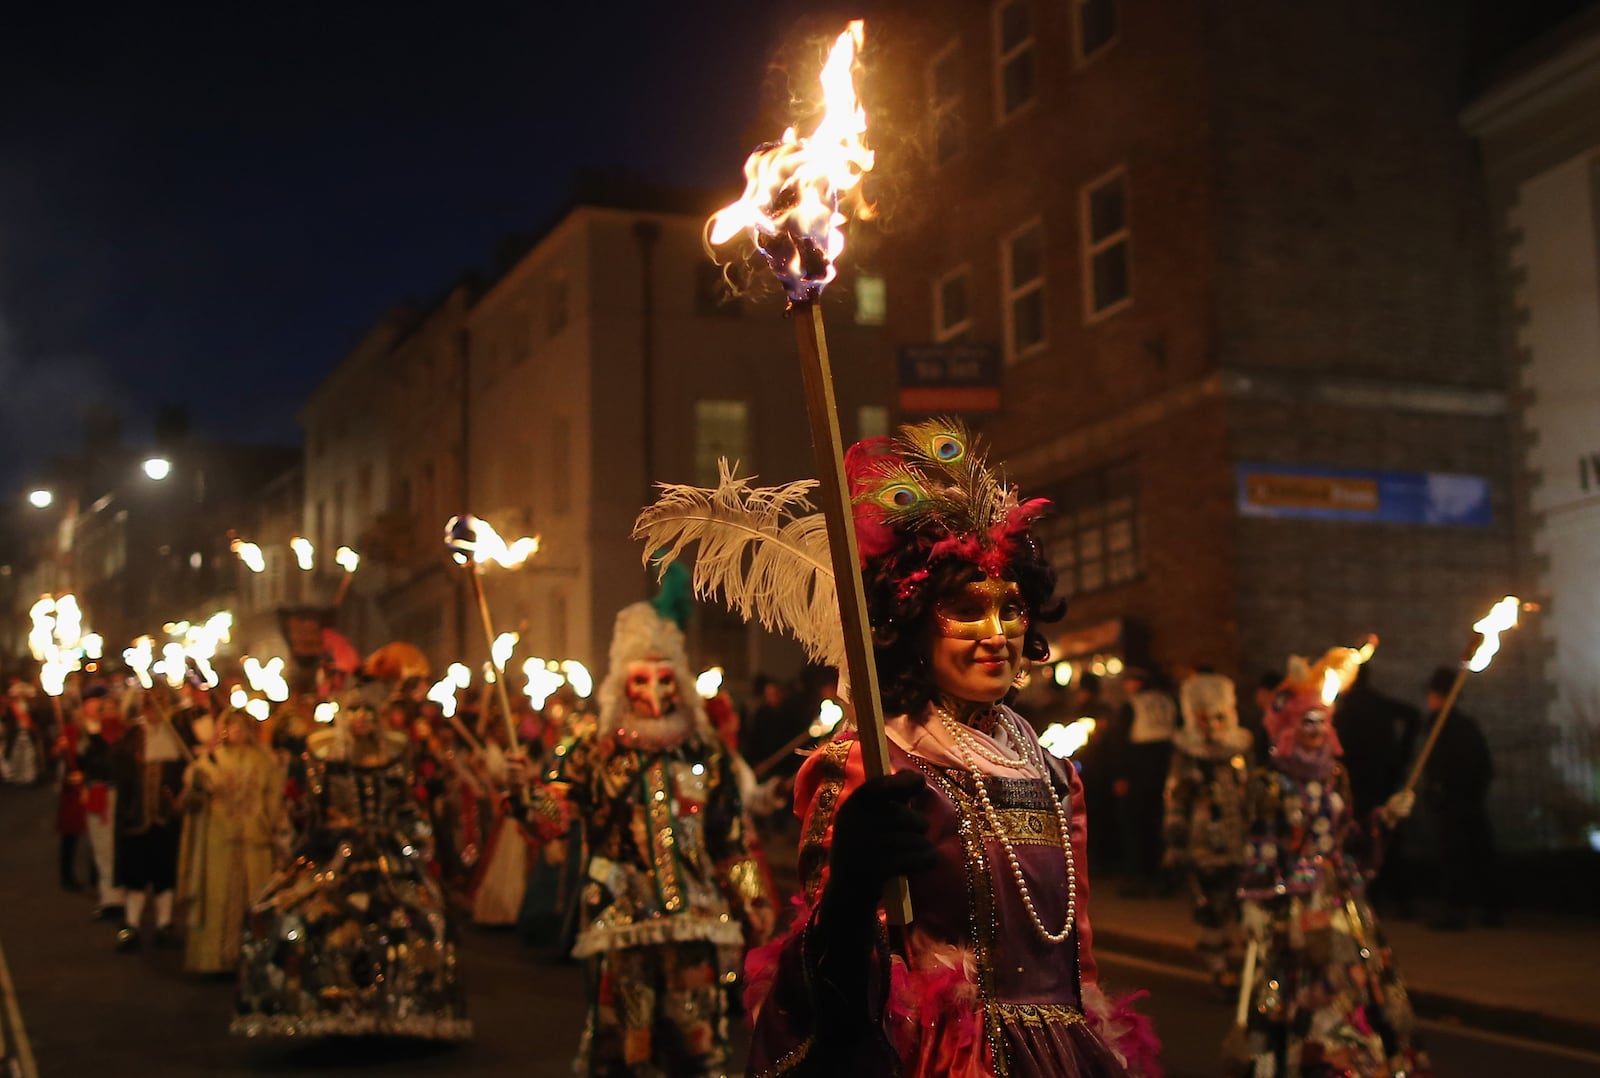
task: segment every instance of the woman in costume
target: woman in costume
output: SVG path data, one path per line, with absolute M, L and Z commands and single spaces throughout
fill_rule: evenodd
M 1209 673 L 1192 675 L 1180 687 L 1182 725 L 1173 738 L 1173 754 L 1165 789 L 1165 865 L 1187 874 L 1194 920 L 1199 929 L 1198 949 L 1217 988 L 1235 989 L 1242 950 L 1237 890 L 1245 843 L 1246 795 L 1252 768 L 1253 736 L 1238 725 L 1234 684 L 1224 675 Z
M 188 903 L 184 969 L 198 973 L 234 973 L 239 967 L 241 936 L 246 914 L 272 874 L 277 833 L 287 823 L 284 814 L 284 773 L 273 754 L 259 743 L 252 719 L 241 710 L 231 709 L 221 718 L 218 745 L 191 763 L 184 777 L 183 799 L 190 812 L 185 822 L 180 853 L 179 899 Z
M 1368 649 L 1332 648 L 1315 665 L 1295 657 L 1265 716 L 1272 743 L 1270 765 L 1257 771 L 1250 784 L 1248 835 L 1241 890 L 1243 923 L 1258 961 L 1245 960 L 1246 982 L 1240 987 L 1248 1002 L 1244 1044 L 1230 1046 L 1239 1074 L 1260 1078 L 1414 1078 L 1430 1073 L 1426 1059 L 1411 1039 L 1413 1016 L 1404 985 L 1365 894 L 1366 879 L 1376 865 L 1383 835 L 1412 810 L 1413 795 L 1397 793 L 1365 820 L 1352 813 L 1349 776 L 1338 759 L 1342 751 L 1331 722 L 1333 701 L 1353 680 Z
M 392 1035 L 456 1041 L 472 1036 L 459 979 L 456 937 L 440 886 L 426 870 L 432 834 L 413 795 L 406 734 L 381 729 L 371 708 L 351 693 L 334 724 L 307 737 L 307 795 L 311 815 L 292 864 L 271 879 L 248 913 L 243 945 L 238 1004 L 231 1031 L 246 1036 Z
M 897 438 L 860 442 L 847 457 L 893 775 L 867 780 L 856 739 L 843 734 L 809 759 L 795 782 L 795 807 L 804 824 L 799 867 L 805 891 L 793 931 L 749 957 L 747 1002 L 756 1017 L 750 1074 L 1101 1076 L 1158 1073 L 1148 1023 L 1109 1004 L 1099 989 L 1091 945 L 1082 787 L 1074 770 L 1042 751 L 1029 725 L 1005 704 L 1025 658 L 1047 658 L 1043 624 L 1060 616 L 1052 572 L 1030 530 L 1045 502 L 1023 502 L 991 472 L 965 429 L 944 420 L 903 428 Z M 787 624 L 819 659 L 838 661 L 838 617 L 829 578 L 798 566 L 829 564 L 819 515 L 784 521 L 781 512 L 803 508 L 809 484 L 757 491 L 725 472 L 718 491 L 670 486 L 637 528 L 653 549 L 699 541 L 695 586 L 726 591 L 731 605 Z M 907 876 L 915 919 L 905 928 L 886 929 L 877 906 L 887 880 Z M 749 533 L 762 535 L 751 576 L 744 577 Z M 787 610 L 764 596 L 791 595 Z M 728 528 L 695 523 L 711 517 Z

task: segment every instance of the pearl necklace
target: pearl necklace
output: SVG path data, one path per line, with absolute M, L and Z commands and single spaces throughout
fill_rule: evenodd
M 1045 927 L 1039 916 L 1018 857 L 1011 842 L 1000 825 L 982 774 L 967 747 L 970 737 L 955 735 L 956 747 L 973 779 L 980 801 L 982 814 L 997 837 L 1005 853 L 1022 901 L 1035 929 L 1042 939 L 1051 944 L 1060 944 L 1070 936 L 1076 922 L 1076 883 L 1074 859 L 1067 814 L 1061 800 L 1056 798 L 1041 754 L 1036 756 L 1026 749 L 1027 740 L 1016 735 L 1010 716 L 1005 716 L 1013 737 L 1025 746 L 1026 758 L 1018 762 L 1036 764 L 1054 801 L 1066 867 L 1067 909 L 1063 928 L 1058 932 L 1052 932 Z M 940 708 L 939 715 L 947 726 L 960 725 Z
M 988 747 L 984 740 L 976 736 L 963 724 L 941 705 L 935 704 L 935 710 L 948 734 L 958 747 L 975 753 L 991 763 L 1013 770 L 1026 770 L 1031 761 L 1027 756 L 1009 758 Z

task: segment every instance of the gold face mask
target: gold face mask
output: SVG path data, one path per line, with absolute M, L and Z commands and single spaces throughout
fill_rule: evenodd
M 987 578 L 969 583 L 957 595 L 938 601 L 933 613 L 940 633 L 943 637 L 978 641 L 987 640 L 996 636 L 1019 637 L 1024 636 L 1031 622 L 1018 585 L 1014 582 L 998 578 Z

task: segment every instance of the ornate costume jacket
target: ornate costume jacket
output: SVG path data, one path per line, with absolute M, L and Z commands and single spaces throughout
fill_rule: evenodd
M 582 885 L 582 924 L 573 954 L 581 958 L 623 948 L 678 941 L 701 940 L 735 950 L 744 944 L 744 927 L 756 909 L 773 904 L 762 874 L 746 848 L 738 789 L 726 752 L 719 746 L 693 737 L 667 748 L 626 747 L 612 738 L 599 738 L 592 723 L 556 749 L 556 765 L 525 809 L 535 832 L 546 842 L 562 837 L 566 819 L 577 818 L 583 824 L 589 855 Z

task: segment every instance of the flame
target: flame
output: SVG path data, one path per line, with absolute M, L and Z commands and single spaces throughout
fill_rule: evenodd
M 236 538 L 230 543 L 230 548 L 251 571 L 258 574 L 265 571 L 265 559 L 260 547 L 255 543 Z
M 231 706 L 237 710 L 241 710 L 245 709 L 250 699 L 246 691 L 242 687 L 236 686 L 231 691 L 229 701 Z
M 720 691 L 724 681 L 724 670 L 718 666 L 713 666 L 699 674 L 696 678 L 695 685 L 697 693 L 704 699 L 711 699 L 716 697 Z
M 266 699 L 255 698 L 248 701 L 244 709 L 248 715 L 260 722 L 266 722 L 271 717 L 271 706 Z
M 1488 613 L 1473 626 L 1474 630 L 1482 635 L 1483 639 L 1467 663 L 1468 671 L 1480 672 L 1488 667 L 1500 648 L 1500 633 L 1518 625 L 1518 614 L 1521 604 L 1517 597 L 1508 595 L 1495 604 Z
M 852 74 L 864 39 L 864 21 L 854 19 L 836 39 L 820 75 L 824 106 L 823 116 L 810 136 L 800 137 L 792 125 L 777 142 L 758 147 L 745 162 L 746 189 L 740 199 L 714 214 L 707 223 L 707 245 L 721 246 L 741 231 L 747 232 L 782 283 L 792 304 L 815 300 L 836 275 L 835 262 L 845 247 L 842 227 L 848 219 L 841 207 L 854 192 L 858 218 L 868 219 L 871 208 L 858 198 L 863 175 L 874 167 L 875 153 L 861 140 L 867 128 L 866 112 L 857 95 Z
M 55 601 L 55 617 L 54 636 L 60 647 L 71 650 L 78 647 L 82 636 L 82 613 L 75 596 L 69 593 L 62 596 Z
M 451 517 L 446 526 L 445 542 L 457 564 L 464 564 L 470 561 L 480 565 L 492 561 L 506 568 L 516 568 L 539 549 L 539 537 L 522 537 L 509 544 L 485 521 L 470 514 Z
M 593 679 L 587 668 L 579 660 L 563 660 L 560 665 L 560 669 L 567 682 L 574 690 L 579 697 L 585 699 L 589 698 L 593 690 Z
M 347 573 L 354 573 L 360 565 L 360 554 L 348 546 L 340 546 L 336 551 L 334 561 Z
M 1324 671 L 1323 682 L 1321 689 L 1321 701 L 1326 706 L 1331 706 L 1336 700 L 1342 689 L 1342 680 L 1339 672 L 1334 669 L 1328 669 Z
M 471 670 L 464 663 L 451 663 L 447 669 L 447 679 L 458 688 L 465 689 L 471 685 Z
M 134 672 L 143 688 L 148 689 L 154 686 L 150 673 L 153 657 L 154 639 L 148 636 L 140 636 L 134 640 L 132 646 L 123 652 L 124 661 Z
M 448 675 L 431 686 L 427 693 L 427 699 L 440 705 L 444 718 L 450 718 L 455 716 L 457 706 L 456 695 L 457 683 L 452 676 Z
M 1040 736 L 1039 741 L 1041 746 L 1059 759 L 1066 759 L 1071 757 L 1088 742 L 1096 726 L 1096 720 L 1089 717 L 1083 717 L 1066 724 L 1056 723 L 1050 724 Z
M 556 664 L 537 657 L 531 657 L 524 662 L 522 669 L 526 678 L 524 690 L 532 706 L 536 710 L 543 708 L 549 696 L 555 692 L 565 681 Z
M 491 657 L 496 668 L 503 670 L 509 661 L 520 638 L 519 634 L 515 632 L 506 632 L 498 635 L 491 645 Z
M 296 557 L 297 563 L 301 570 L 308 571 L 314 569 L 314 547 L 308 539 L 300 536 L 296 536 L 291 539 L 289 544 Z
M 99 660 L 103 655 L 104 640 L 99 633 L 88 633 L 82 639 L 82 646 L 86 657 L 92 660 Z
M 328 724 L 334 722 L 340 709 L 338 703 L 331 701 L 324 701 L 317 704 L 313 710 L 313 716 L 315 721 L 320 724 Z
M 281 702 L 287 700 L 289 695 L 287 683 L 283 676 L 284 660 L 280 657 L 273 657 L 264 664 L 252 656 L 246 655 L 242 661 L 243 672 L 250 687 L 257 692 L 263 693 L 272 702 Z
M 819 707 L 819 713 L 808 728 L 808 736 L 818 738 L 828 735 L 837 727 L 844 717 L 844 711 L 837 702 L 824 698 Z
M 174 641 L 164 645 L 162 649 L 162 659 L 152 666 L 152 670 L 162 674 L 170 687 L 176 688 L 182 684 L 187 670 L 187 658 L 183 645 Z

